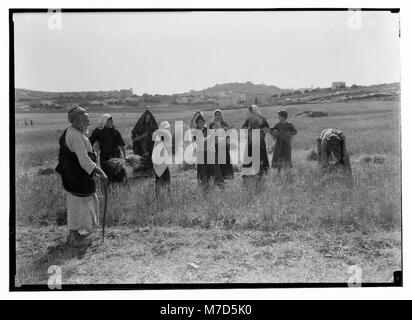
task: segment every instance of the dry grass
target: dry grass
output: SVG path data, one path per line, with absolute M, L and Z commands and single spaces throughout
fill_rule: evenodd
M 63 284 L 110 284 L 169 283 L 205 283 L 210 282 L 233 283 L 240 282 L 244 283 L 331 282 L 348 282 L 348 267 L 355 264 L 361 266 L 363 282 L 393 282 L 392 271 L 400 269 L 400 233 L 395 231 L 370 234 L 362 234 L 342 232 L 333 234 L 321 230 L 312 232 L 296 231 L 292 230 L 287 232 L 276 231 L 266 232 L 249 230 L 244 232 L 216 228 L 212 229 L 172 227 L 156 227 L 145 229 L 134 227 L 113 227 L 108 230 L 106 241 L 101 245 L 96 234 L 94 244 L 79 258 L 71 252 L 46 254 L 46 244 L 51 247 L 61 244 L 66 232 L 65 228 L 42 227 L 35 233 L 26 229 L 18 230 L 21 237 L 17 244 L 18 274 L 23 283 L 45 283 L 47 279 L 47 268 L 51 265 L 61 265 Z M 190 267 L 194 262 L 199 268 Z
M 109 226 L 118 225 L 134 225 L 224 227 L 227 222 L 235 220 L 230 227 L 240 229 L 275 230 L 288 228 L 299 229 L 326 227 L 352 228 L 356 230 L 367 231 L 374 228 L 395 228 L 400 226 L 400 204 L 399 193 L 392 190 L 399 181 L 399 174 L 391 162 L 384 164 L 354 163 L 354 171 L 355 183 L 353 188 L 346 187 L 338 173 L 325 177 L 319 176 L 315 163 L 307 163 L 304 158 L 301 162 L 295 161 L 295 168 L 288 173 L 283 173 L 279 176 L 272 172 L 262 181 L 252 185 L 244 183 L 239 175 L 223 189 L 212 188 L 209 193 L 203 194 L 195 179 L 195 170 L 187 171 L 187 179 L 175 175 L 172 184 L 171 193 L 163 192 L 157 198 L 154 192 L 154 179 L 141 179 L 129 181 L 128 188 L 122 185 L 112 187 L 109 194 L 107 222 Z M 17 178 L 19 194 L 17 201 L 17 220 L 20 225 L 46 225 L 54 222 L 57 211 L 64 208 L 64 192 L 61 187 L 59 176 L 24 175 Z
M 69 283 L 190 282 L 231 282 L 340 281 L 347 276 L 347 265 L 357 264 L 367 271 L 369 281 L 389 281 L 391 272 L 400 269 L 400 224 L 401 220 L 398 105 L 391 102 L 364 102 L 314 106 L 314 109 L 328 112 L 329 117 L 314 119 L 290 118 L 299 131 L 293 143 L 294 168 L 290 172 L 279 175 L 272 171 L 259 183 L 245 185 L 238 173 L 223 189 L 213 188 L 206 194 L 197 186 L 196 171 L 190 168 L 172 168 L 172 193 L 162 192 L 157 198 L 154 193 L 154 178 L 130 179 L 128 186 L 112 187 L 109 193 L 107 224 L 109 228 L 107 241 L 103 247 L 96 246 L 87 251 L 81 260 L 69 256 L 54 262 L 64 266 L 65 277 Z M 47 255 L 47 247 L 63 241 L 66 229 L 54 227 L 56 212 L 65 208 L 65 198 L 58 175 L 41 176 L 36 174 L 38 165 L 55 165 L 57 154 L 46 153 L 52 145 L 56 153 L 57 137 L 46 130 L 44 149 L 31 143 L 28 132 L 21 132 L 16 147 L 16 161 L 19 168 L 16 178 L 16 216 L 18 227 L 17 257 L 20 275 L 26 284 L 44 281 L 44 270 L 33 262 L 38 257 Z M 319 175 L 316 162 L 306 160 L 308 152 L 315 148 L 314 137 L 325 127 L 340 127 L 345 133 L 352 162 L 354 181 L 353 187 L 346 186 L 338 173 L 324 178 Z M 238 111 L 229 111 L 227 117 L 238 128 L 244 116 Z M 262 109 L 272 125 L 278 107 Z M 198 271 L 186 268 L 189 261 L 201 264 Z M 304 110 L 307 106 L 290 106 L 290 114 Z M 18 153 L 30 144 L 33 150 L 26 154 Z M 36 227 L 38 231 L 27 237 L 28 229 Z M 160 114 L 160 120 L 175 117 L 168 114 Z M 268 139 L 268 149 L 274 142 Z M 149 232 L 141 231 L 149 226 Z M 39 156 L 33 160 L 33 153 Z

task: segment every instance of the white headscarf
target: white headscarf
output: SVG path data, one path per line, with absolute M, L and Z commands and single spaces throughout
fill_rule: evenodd
M 251 110 L 253 114 L 257 115 L 261 115 L 261 113 L 257 105 L 251 105 Z
M 224 121 L 224 115 L 222 111 L 223 110 L 217 109 L 213 111 L 212 116 L 212 123 L 214 123 L 215 119 L 215 115 L 218 111 L 221 115 L 222 121 Z
M 200 111 L 196 111 L 192 118 L 191 119 L 189 124 L 190 128 L 196 128 L 196 120 L 201 116 L 205 121 L 206 123 L 206 121 L 202 112 Z M 205 125 L 206 127 L 206 124 Z
M 170 165 L 167 163 L 161 163 L 159 164 L 156 160 L 157 153 L 153 151 L 152 156 L 153 166 L 155 173 L 159 176 L 163 175 L 164 170 Z M 164 141 L 160 141 L 160 136 L 161 136 L 158 132 L 157 134 L 155 148 L 157 148 L 157 143 L 161 143 L 166 150 L 167 151 L 171 151 L 172 149 L 172 141 L 168 141 L 166 144 Z M 171 127 L 169 122 L 168 121 L 164 121 L 159 124 L 158 129 L 159 130 L 170 130 Z
M 164 121 L 159 124 L 158 129 L 159 130 L 163 131 L 164 130 L 170 130 L 171 128 L 171 126 L 169 122 L 168 121 Z M 159 140 L 160 140 L 160 136 L 161 136 L 160 132 L 156 131 L 156 141 Z M 163 141 L 162 143 L 164 143 Z
M 164 121 L 160 123 L 158 129 L 170 129 L 171 127 L 169 122 L 168 121 Z
M 99 129 L 103 129 L 104 128 L 106 124 L 108 119 L 113 117 L 109 114 L 103 114 L 100 118 L 98 122 L 98 125 Z

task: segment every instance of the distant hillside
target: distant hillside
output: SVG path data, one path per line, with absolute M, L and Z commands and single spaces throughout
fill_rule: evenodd
M 120 98 L 125 98 L 133 96 L 133 89 L 127 89 L 107 91 L 89 91 L 67 92 L 57 92 L 39 91 L 24 89 L 15 88 L 15 101 L 24 100 L 37 100 L 42 99 L 44 100 L 51 99 L 49 100 L 62 99 L 74 100 L 79 99 L 102 99 L 111 97 Z
M 128 108 L 132 110 L 149 106 L 155 106 L 172 107 L 176 105 L 195 106 L 199 109 L 208 109 L 212 105 L 222 108 L 239 108 L 254 104 L 261 106 L 341 102 L 363 100 L 400 100 L 400 83 L 392 83 L 366 86 L 352 85 L 348 88 L 343 82 L 343 86 L 337 87 L 306 89 L 282 89 L 274 85 L 256 84 L 249 82 L 242 83 L 236 82 L 234 83 L 216 84 L 215 86 L 198 91 L 192 90 L 188 93 L 184 93 L 172 95 L 144 94 L 140 96 L 133 94 L 132 89 L 128 89 L 108 91 L 58 92 L 47 92 L 22 89 L 15 89 L 15 112 L 23 112 L 66 111 L 75 106 L 79 105 L 88 109 L 98 111 L 112 108 Z
M 250 94 L 269 94 L 267 95 L 279 94 L 286 91 L 290 91 L 287 89 L 280 89 L 279 87 L 272 85 L 259 84 L 255 84 L 249 81 L 243 83 L 239 82 L 220 84 L 216 84 L 215 86 L 204 89 L 199 91 L 191 90 L 189 94 L 204 94 L 210 96 L 216 96 L 224 92 L 234 93 L 243 94 L 241 93 Z

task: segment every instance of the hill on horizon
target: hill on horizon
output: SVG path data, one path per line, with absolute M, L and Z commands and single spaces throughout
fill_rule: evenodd
M 254 94 L 278 94 L 286 91 L 290 91 L 290 89 L 282 89 L 274 85 L 267 85 L 263 83 L 261 84 L 255 84 L 250 81 L 245 82 L 233 82 L 229 83 L 217 84 L 212 87 L 209 87 L 201 90 L 195 91 L 197 90 L 192 90 L 185 94 L 192 94 L 196 93 L 199 94 L 203 94 L 212 96 L 217 95 L 222 92 L 238 93 L 239 94 L 243 93 Z

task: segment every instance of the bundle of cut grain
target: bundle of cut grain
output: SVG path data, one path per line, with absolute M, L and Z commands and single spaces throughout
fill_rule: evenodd
M 385 162 L 386 158 L 384 156 L 380 155 L 375 155 L 373 156 L 363 156 L 360 160 L 361 162 L 368 163 L 373 162 L 371 163 L 376 163 L 381 164 Z
M 307 116 L 312 118 L 317 117 L 324 117 L 328 116 L 328 113 L 320 111 L 314 111 L 312 112 Z
M 295 117 L 306 116 L 311 112 L 309 111 L 305 111 L 295 114 Z
M 144 167 L 145 160 L 146 159 L 138 155 L 128 155 L 125 159 L 126 164 L 127 166 L 137 170 L 142 168 L 143 167 Z
M 312 118 L 319 117 L 324 117 L 328 116 L 328 113 L 321 111 L 304 111 L 299 113 L 298 113 L 294 116 L 297 117 L 308 117 Z
M 102 168 L 104 170 L 108 177 L 110 182 L 125 182 L 126 180 L 126 170 L 125 166 L 126 162 L 123 158 L 112 158 L 105 162 Z

